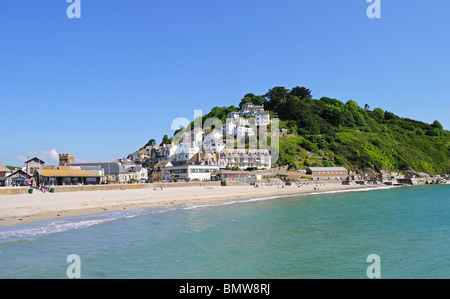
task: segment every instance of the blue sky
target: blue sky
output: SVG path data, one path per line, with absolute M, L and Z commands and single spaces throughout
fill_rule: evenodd
M 326 96 L 345 101 L 352 99 L 362 106 L 380 107 L 402 116 L 430 123 L 437 119 L 450 130 L 450 37 L 450 2 L 443 0 L 381 0 L 381 19 L 369 19 L 365 11 L 370 4 L 363 0 L 342 1 L 330 0 L 303 1 L 299 0 L 226 0 L 162 0 L 81 0 L 81 19 L 69 19 L 65 11 L 70 4 L 63 0 L 0 0 L 0 112 L 2 123 L 0 143 L 0 163 L 21 166 L 27 155 L 40 157 L 49 164 L 55 164 L 56 153 L 74 153 L 77 161 L 93 162 L 114 160 L 135 151 L 153 137 L 159 143 L 164 134 L 173 135 L 170 127 L 172 120 L 178 117 L 193 119 L 194 109 L 202 109 L 205 115 L 212 107 L 237 105 L 245 93 L 264 94 L 273 86 L 304 86 L 312 90 L 314 98 Z

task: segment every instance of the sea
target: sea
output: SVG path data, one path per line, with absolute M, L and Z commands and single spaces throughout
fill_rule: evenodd
M 376 278 L 395 279 L 450 279 L 450 185 L 428 185 L 375 189 L 360 189 L 344 192 L 326 192 L 307 195 L 256 198 L 200 205 L 187 205 L 114 212 L 4 227 L 0 227 L 0 278 L 48 278 L 123 279 L 127 278 L 154 279 L 358 279 Z

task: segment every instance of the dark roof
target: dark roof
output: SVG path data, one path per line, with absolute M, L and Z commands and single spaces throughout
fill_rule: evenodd
M 36 157 L 33 158 L 25 162 L 25 164 L 26 164 L 31 161 L 36 161 L 40 163 L 41 164 L 45 164 L 45 162 Z
M 20 174 L 28 178 L 31 178 L 31 175 L 30 175 L 25 172 L 21 170 L 18 170 L 14 172 L 7 176 L 7 177 L 11 177 L 16 175 L 19 174 Z

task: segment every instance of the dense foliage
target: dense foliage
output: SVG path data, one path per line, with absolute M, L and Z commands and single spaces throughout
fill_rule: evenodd
M 439 121 L 435 121 L 431 124 L 400 117 L 389 111 L 384 111 L 380 108 L 370 109 L 369 105 L 365 104 L 365 109 L 361 108 L 355 101 L 350 100 L 345 103 L 335 99 L 324 97 L 319 100 L 312 99 L 309 91 L 300 98 L 292 91 L 298 92 L 299 87 L 294 88 L 290 91 L 276 87 L 265 95 L 266 100 L 265 107 L 269 108 L 280 117 L 283 127 L 288 129 L 289 137 L 282 137 L 280 141 L 280 156 L 279 165 L 288 165 L 292 168 L 303 168 L 309 166 L 344 166 L 351 170 L 398 171 L 412 170 L 434 174 L 450 172 L 450 132 L 443 129 Z

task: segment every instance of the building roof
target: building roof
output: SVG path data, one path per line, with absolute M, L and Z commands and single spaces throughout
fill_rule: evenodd
M 0 164 L 0 171 L 3 172 L 13 172 L 11 170 L 4 165 L 2 164 Z
M 31 161 L 36 161 L 40 163 L 41 164 L 45 164 L 45 162 L 36 157 L 33 158 L 29 160 L 24 162 L 26 164 Z
M 31 175 L 30 175 L 25 172 L 21 170 L 18 170 L 14 172 L 7 176 L 8 178 L 11 177 L 12 177 L 18 174 L 22 175 L 28 178 L 31 178 Z
M 314 172 L 317 171 L 321 171 L 325 172 L 330 171 L 347 171 L 347 169 L 343 167 L 311 167 L 307 168 Z
M 169 167 L 173 166 L 171 162 L 169 161 L 165 161 L 163 162 L 158 162 L 154 167 L 154 168 L 163 167 Z
M 72 170 L 54 170 L 45 169 L 38 171 L 41 176 L 46 177 L 100 177 L 101 175 L 97 172 L 92 171 Z
M 210 159 L 216 161 L 220 160 L 219 159 L 219 155 L 218 153 L 214 153 L 200 152 L 201 153 L 197 153 L 185 164 L 189 164 L 197 162 L 197 159 L 200 159 L 200 161 L 205 161 L 203 160 Z

